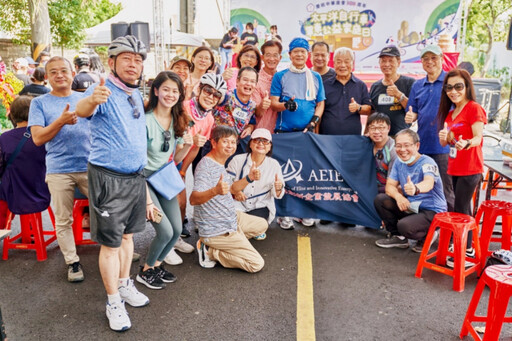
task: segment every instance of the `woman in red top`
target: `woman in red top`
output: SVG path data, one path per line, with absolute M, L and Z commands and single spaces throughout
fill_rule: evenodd
M 485 110 L 475 101 L 475 92 L 471 78 L 467 71 L 460 69 L 454 69 L 447 73 L 444 81 L 437 121 L 444 125 L 439 132 L 439 139 L 442 146 L 450 145 L 450 155 L 448 163 L 448 174 L 452 176 L 455 195 L 454 211 L 472 216 L 471 205 L 471 198 L 481 178 L 483 171 L 482 139 L 484 126 L 487 122 Z M 467 255 L 472 255 L 471 240 L 471 235 L 468 234 Z

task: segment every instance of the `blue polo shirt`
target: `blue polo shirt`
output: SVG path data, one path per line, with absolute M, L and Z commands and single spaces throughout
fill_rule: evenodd
M 279 130 L 287 132 L 303 130 L 309 123 L 314 114 L 317 103 L 325 100 L 325 94 L 321 76 L 317 72 L 312 71 L 315 87 L 317 91 L 317 95 L 315 100 L 305 100 L 307 87 L 306 78 L 306 73 L 294 73 L 287 69 L 276 73 L 272 79 L 270 95 L 279 97 L 280 102 L 285 102 L 294 96 L 299 108 L 293 112 L 286 110 L 278 113 L 275 130 Z
M 360 116 L 357 112 L 351 113 L 348 107 L 352 97 L 359 105 L 371 105 L 371 102 L 366 84 L 352 74 L 348 82 L 344 86 L 336 77 L 332 77 L 324 81 L 325 92 L 326 98 L 324 111 L 319 130 L 319 134 L 334 135 L 361 135 L 362 125 L 361 126 Z
M 419 152 L 422 154 L 444 154 L 449 152 L 449 146 L 441 147 L 438 136 L 438 122 L 437 117 L 442 91 L 442 87 L 446 72 L 442 71 L 438 78 L 433 82 L 429 82 L 427 77 L 416 81 L 413 85 L 410 92 L 407 107 L 412 106 L 412 110 L 418 114 L 417 120 L 418 122 L 418 134 L 420 138 L 420 145 Z

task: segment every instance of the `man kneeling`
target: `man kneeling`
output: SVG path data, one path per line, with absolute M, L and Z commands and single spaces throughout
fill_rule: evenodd
M 412 251 L 421 252 L 425 238 L 434 214 L 447 211 L 447 205 L 443 191 L 443 187 L 438 168 L 434 160 L 429 157 L 418 153 L 420 143 L 417 133 L 409 129 L 403 129 L 395 135 L 395 148 L 398 157 L 390 172 L 386 183 L 385 192 L 377 195 L 374 201 L 374 205 L 386 228 L 390 234 L 389 238 L 376 241 L 377 246 L 385 248 L 409 248 L 408 238 L 418 241 Z
M 194 187 L 190 197 L 190 203 L 195 206 L 194 211 L 194 224 L 198 228 L 200 238 L 197 245 L 200 265 L 206 268 L 213 268 L 218 260 L 225 268 L 239 268 L 252 273 L 260 271 L 264 265 L 264 260 L 251 244 L 248 239 L 261 235 L 267 230 L 268 224 L 265 219 L 240 212 L 236 212 L 232 194 L 240 191 L 250 182 L 259 180 L 259 171 L 255 168 L 244 178 L 233 183 L 224 166 L 228 158 L 235 152 L 237 145 L 237 133 L 233 128 L 226 126 L 218 126 L 211 133 L 212 150 L 199 162 L 194 175 Z

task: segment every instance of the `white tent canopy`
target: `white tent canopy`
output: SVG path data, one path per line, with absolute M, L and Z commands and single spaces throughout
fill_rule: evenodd
M 133 0 L 125 0 L 123 3 L 123 8 L 117 15 L 102 23 L 86 30 L 87 37 L 86 44 L 91 45 L 108 45 L 111 41 L 111 24 L 122 22 L 128 23 L 137 22 L 149 22 L 150 38 L 151 43 L 154 43 L 153 10 L 152 1 L 144 2 L 143 6 L 141 1 Z M 184 33 L 174 30 L 172 32 L 169 25 L 169 29 L 165 30 L 164 39 L 165 44 L 169 44 L 175 46 L 201 46 L 204 39 L 198 35 Z M 173 22 L 177 22 L 177 15 L 172 15 L 178 13 L 177 8 L 171 8 L 173 1 L 164 1 L 164 22 L 169 23 L 172 18 Z

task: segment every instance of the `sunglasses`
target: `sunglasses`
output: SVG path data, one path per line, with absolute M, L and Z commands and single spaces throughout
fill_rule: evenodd
M 127 98 L 129 99 L 128 100 L 133 109 L 133 116 L 136 120 L 137 119 L 140 117 L 140 113 L 138 108 L 133 98 L 131 96 Z
M 169 149 L 169 142 L 171 138 L 171 134 L 169 130 L 163 132 L 164 141 L 161 150 L 163 152 L 167 152 Z
M 465 86 L 464 83 L 457 83 L 454 85 L 446 84 L 444 87 L 444 91 L 447 92 L 449 92 L 453 90 L 454 88 L 456 91 L 460 91 L 464 90 Z
M 269 140 L 261 138 L 255 138 L 257 139 L 252 139 L 252 140 L 255 144 L 259 144 L 260 143 L 266 146 L 267 144 L 268 146 L 271 142 Z
M 216 90 L 210 86 L 204 86 L 203 89 L 207 95 L 212 95 L 216 98 L 218 99 L 222 98 L 222 93 Z
M 382 149 L 381 149 L 377 151 L 375 155 L 375 157 L 379 160 L 383 160 L 384 157 Z

